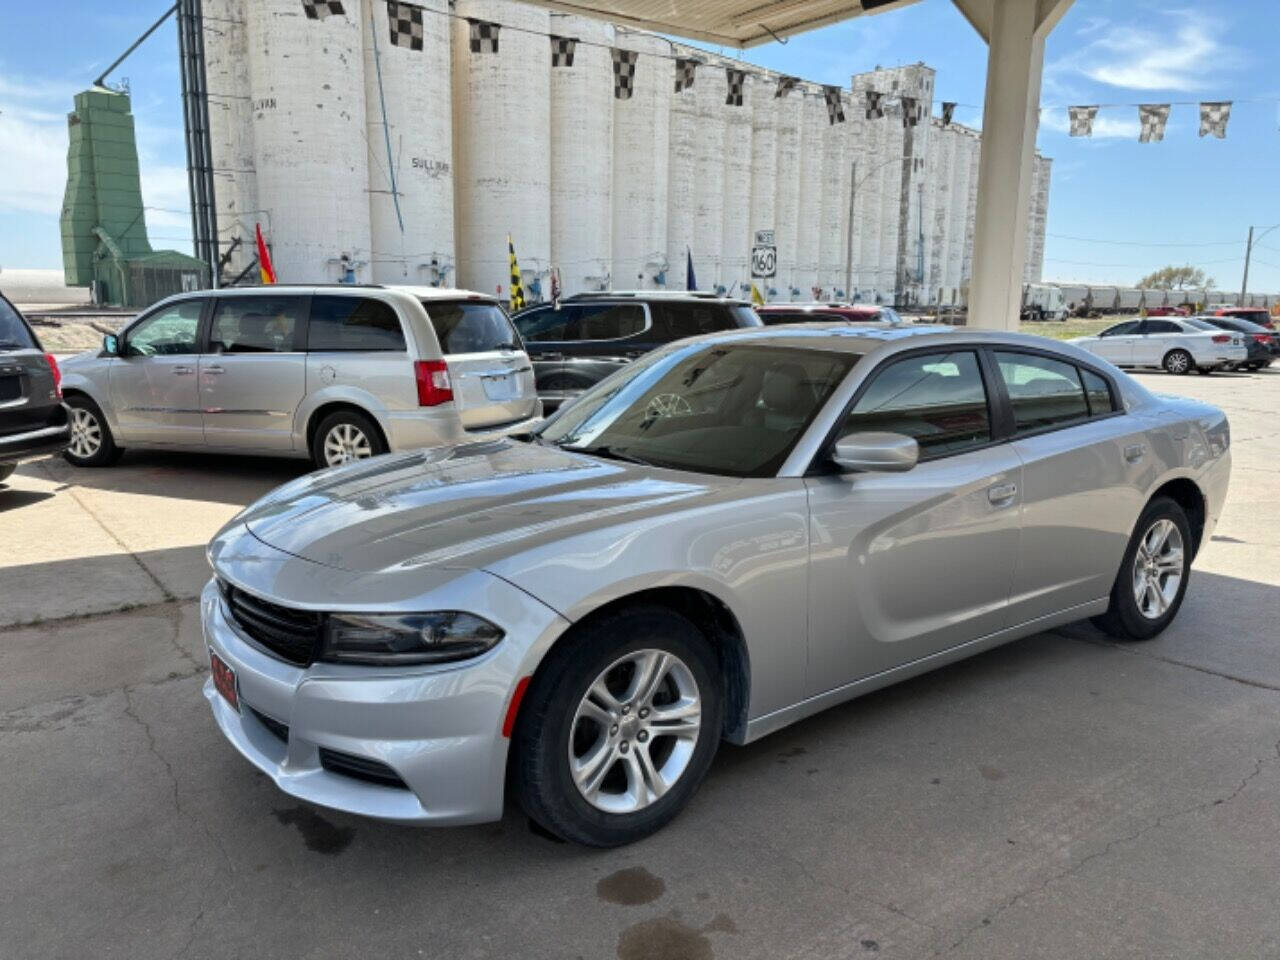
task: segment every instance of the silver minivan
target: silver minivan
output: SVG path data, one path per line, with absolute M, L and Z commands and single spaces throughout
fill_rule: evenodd
M 105 337 L 102 349 L 65 360 L 63 387 L 72 422 L 72 439 L 65 458 L 82 467 L 113 463 L 124 447 L 200 450 L 307 458 L 323 468 L 389 451 L 458 442 L 474 432 L 520 432 L 541 416 L 531 364 L 512 322 L 494 298 L 473 292 L 426 287 L 274 285 L 204 291 L 171 297 L 150 308 L 116 335 Z

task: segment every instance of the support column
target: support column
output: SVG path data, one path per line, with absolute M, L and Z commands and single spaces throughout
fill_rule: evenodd
M 1073 0 L 954 0 L 955 4 L 988 43 L 989 52 L 980 159 L 972 273 L 968 303 L 968 325 L 982 328 L 1014 330 L 1018 327 L 1026 252 L 1026 237 L 1032 186 L 1045 38 Z

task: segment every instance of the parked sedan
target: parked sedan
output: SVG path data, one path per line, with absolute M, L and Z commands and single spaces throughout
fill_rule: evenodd
M 460 824 L 500 818 L 507 789 L 547 831 L 602 847 L 634 841 L 666 824 L 691 798 L 722 740 L 746 744 L 829 706 L 1017 638 L 1090 616 L 1117 639 L 1149 639 L 1173 621 L 1187 588 L 1191 560 L 1220 517 L 1229 477 L 1229 426 L 1220 410 L 1192 401 L 1156 397 L 1112 366 L 1077 348 L 1035 337 L 964 330 L 776 327 L 676 342 L 627 366 L 550 419 L 529 443 L 508 438 L 392 456 L 308 476 L 280 488 L 233 519 L 208 547 L 215 576 L 202 595 L 202 620 L 213 671 L 204 691 L 219 728 L 239 752 L 289 794 L 328 807 L 411 824 Z
M 1171 374 L 1206 373 L 1235 366 L 1248 360 L 1248 349 L 1243 336 L 1237 333 L 1226 333 L 1198 318 L 1166 318 L 1133 320 L 1114 325 L 1095 336 L 1076 338 L 1069 342 L 1101 357 L 1120 367 L 1139 367 L 1162 368 Z
M 59 368 L 53 356 L 43 351 L 35 334 L 17 309 L 0 293 L 0 484 L 8 479 L 22 460 L 60 451 L 69 443 L 70 430 L 67 411 L 62 402 Z
M 1236 365 L 1236 369 L 1257 370 L 1271 365 L 1275 357 L 1280 354 L 1280 334 L 1274 334 L 1269 330 L 1247 320 L 1237 319 L 1233 316 L 1200 316 L 1195 318 L 1219 329 L 1241 334 L 1247 349 L 1247 361 Z
M 424 287 L 272 286 L 204 291 L 165 299 L 105 342 L 101 351 L 73 357 L 65 363 L 65 393 L 72 412 L 73 438 L 65 457 L 78 467 L 113 464 L 124 447 L 190 450 L 307 458 L 322 468 L 387 452 L 459 441 L 470 433 L 527 428 L 540 414 L 531 365 L 505 312 L 494 298 L 471 292 Z

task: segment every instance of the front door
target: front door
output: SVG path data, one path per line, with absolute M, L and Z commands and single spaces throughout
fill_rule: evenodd
M 127 330 L 122 339 L 121 355 L 110 363 L 108 394 L 116 415 L 120 444 L 167 444 L 199 448 L 203 442 L 197 383 L 199 325 L 206 300 L 198 298 L 175 302 L 142 319 Z
M 1096 341 L 1089 346 L 1090 351 L 1119 366 L 1133 365 L 1134 347 L 1140 325 L 1139 321 L 1129 321 L 1117 325 L 1102 332 Z
M 888 431 L 916 437 L 923 460 L 909 472 L 839 474 L 808 479 L 811 527 L 809 694 L 815 695 L 999 631 L 1006 625 L 1006 610 L 1018 544 L 1021 497 L 1021 462 L 1008 444 L 993 443 L 991 407 L 976 350 L 923 353 L 888 361 L 863 392 L 841 429 L 842 435 L 865 431 Z
M 305 394 L 304 320 L 308 304 L 305 295 L 250 295 L 221 297 L 216 301 L 210 329 L 209 348 L 200 360 L 199 389 L 206 445 L 217 448 L 280 453 L 294 450 L 293 430 L 295 413 Z

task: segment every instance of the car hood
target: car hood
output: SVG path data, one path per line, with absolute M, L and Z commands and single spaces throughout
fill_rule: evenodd
M 551 447 L 504 439 L 386 456 L 305 477 L 279 489 L 248 508 L 232 522 L 244 523 L 256 538 L 284 552 L 320 564 L 354 572 L 390 571 L 427 565 L 481 568 L 529 547 L 578 532 L 669 510 L 673 504 L 698 498 L 740 481 L 604 460 Z

